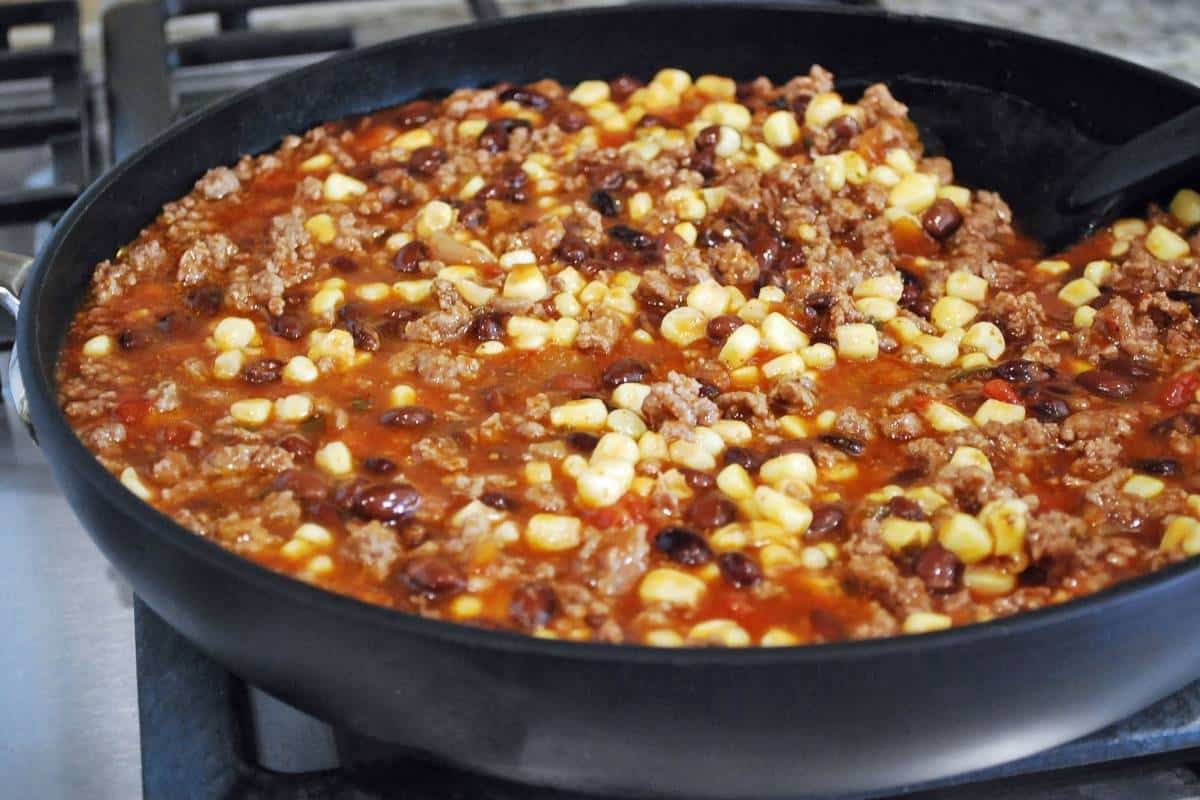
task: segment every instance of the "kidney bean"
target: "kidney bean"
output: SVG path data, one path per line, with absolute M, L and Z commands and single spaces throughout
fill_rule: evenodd
M 396 463 L 384 457 L 369 457 L 363 460 L 363 467 L 372 473 L 384 475 L 390 474 L 396 471 L 397 467 Z
M 818 437 L 820 441 L 850 456 L 855 457 L 862 455 L 866 448 L 866 443 L 856 438 L 832 434 L 823 434 Z
M 488 123 L 478 139 L 478 146 L 490 153 L 494 154 L 507 150 L 509 145 L 509 134 L 518 127 L 531 128 L 530 123 L 526 120 L 507 118 L 500 118 Z
M 362 517 L 383 522 L 395 523 L 411 515 L 421 503 L 421 494 L 409 484 L 397 483 L 368 486 L 355 493 L 349 503 L 352 511 Z
M 829 310 L 837 300 L 831 292 L 815 292 L 808 294 L 805 298 L 805 305 L 817 312 L 824 312 Z
M 291 341 L 296 341 L 303 337 L 305 330 L 299 316 L 287 313 L 270 318 L 269 328 L 273 334 Z
M 805 533 L 806 538 L 821 538 L 838 531 L 844 523 L 847 514 L 841 507 L 834 505 L 821 505 L 812 508 L 812 520 L 809 527 Z
M 910 498 L 901 495 L 897 495 L 889 500 L 886 506 L 888 515 L 912 521 L 926 521 L 927 516 L 920 504 Z
M 802 120 L 804 117 L 808 106 L 813 98 L 813 94 L 803 91 L 794 95 L 790 101 L 790 106 L 794 114 Z
M 749 472 L 753 473 L 758 470 L 763 460 L 759 455 L 746 448 L 738 446 L 730 446 L 724 452 L 722 457 L 724 465 L 736 464 L 742 467 Z
M 399 108 L 396 113 L 396 121 L 401 127 L 408 128 L 422 125 L 434 118 L 437 112 L 434 103 L 427 100 L 415 100 Z
M 153 339 L 149 332 L 138 329 L 124 329 L 118 336 L 118 343 L 121 349 L 128 351 L 141 348 L 151 344 Z
M 402 579 L 409 589 L 422 594 L 431 599 L 457 594 L 466 589 L 466 580 L 457 567 L 445 559 L 435 556 L 425 556 L 413 559 L 405 563 L 401 570 Z
M 1115 373 L 1126 376 L 1136 381 L 1154 380 L 1157 376 L 1157 372 L 1152 365 L 1140 360 L 1124 358 L 1120 358 L 1106 363 L 1104 367 Z
M 1075 379 L 1076 383 L 1091 393 L 1107 398 L 1123 400 L 1132 396 L 1136 390 L 1136 385 L 1131 379 L 1106 369 L 1094 369 L 1079 374 Z
M 709 320 L 706 329 L 707 338 L 715 344 L 721 344 L 735 331 L 744 324 L 743 320 L 734 315 L 721 315 Z
M 1163 458 L 1149 458 L 1134 461 L 1130 466 L 1137 472 L 1163 477 L 1175 477 L 1182 474 L 1182 466 L 1178 460 Z
M 398 272 L 406 274 L 414 274 L 419 272 L 419 263 L 431 259 L 431 253 L 427 245 L 420 241 L 411 241 L 397 250 L 392 259 L 392 266 Z
M 962 564 L 956 555 L 935 542 L 926 547 L 916 562 L 915 571 L 928 588 L 936 592 L 953 592 L 958 586 L 961 578 Z
M 716 147 L 720 139 L 720 125 L 710 125 L 700 130 L 694 141 L 694 148 L 699 151 L 711 150 Z
M 329 527 L 338 526 L 342 521 L 337 508 L 331 503 L 325 500 L 318 500 L 302 504 L 305 518 L 313 522 Z
M 921 216 L 922 227 L 929 236 L 938 241 L 944 241 L 954 234 L 961 226 L 964 220 L 961 212 L 953 202 L 944 198 L 938 198 Z
M 717 562 L 721 572 L 725 579 L 738 588 L 750 587 L 760 582 L 762 578 L 762 571 L 755 562 L 744 554 L 739 552 L 728 552 L 719 556 Z
M 576 431 L 567 434 L 565 438 L 566 443 L 572 448 L 582 453 L 589 454 L 594 450 L 598 443 L 599 438 L 593 434 L 580 431 Z
M 643 232 L 623 224 L 613 225 L 608 230 L 608 234 L 615 239 L 637 250 L 644 250 L 654 246 L 655 242 L 654 238 Z
M 1158 421 L 1151 426 L 1150 431 L 1155 436 L 1166 436 L 1173 432 L 1177 432 L 1186 435 L 1195 435 L 1200 433 L 1200 415 L 1189 412 L 1184 412 Z
M 570 266 L 577 266 L 590 257 L 590 248 L 586 242 L 577 236 L 568 233 L 562 239 L 556 251 L 557 258 Z
M 218 286 L 206 284 L 192 288 L 184 295 L 184 305 L 190 310 L 204 316 L 213 316 L 220 310 L 223 298 L 223 290 Z
M 624 74 L 609 81 L 610 90 L 610 94 L 614 102 L 620 102 L 626 99 L 635 91 L 645 85 L 642 81 L 628 74 Z
M 408 171 L 417 178 L 428 178 L 434 175 L 437 171 L 448 159 L 446 151 L 435 146 L 425 146 L 415 149 L 411 154 L 407 166 Z
M 290 491 L 295 499 L 302 502 L 312 502 L 324 500 L 329 492 L 329 487 L 320 477 L 310 472 L 298 469 L 288 469 L 278 474 L 272 482 L 272 488 L 277 491 Z
M 542 627 L 553 618 L 559 608 L 559 601 L 556 593 L 551 586 L 543 582 L 533 582 L 521 585 L 514 592 L 509 604 L 509 615 L 522 629 L 531 630 Z
M 502 316 L 496 311 L 485 311 L 476 314 L 472 320 L 469 329 L 472 336 L 479 341 L 490 341 L 504 339 L 504 326 Z
M 284 365 L 282 361 L 268 358 L 259 360 L 243 367 L 241 374 L 242 380 L 253 385 L 260 385 L 274 382 L 280 380 Z
M 862 131 L 858 121 L 851 115 L 840 115 L 829 122 L 827 129 L 831 134 L 835 149 L 844 149 L 854 137 Z
M 694 490 L 701 491 L 708 490 L 714 488 L 716 484 L 713 476 L 705 472 L 691 468 L 681 467 L 680 471 L 683 475 L 688 486 Z
M 584 128 L 588 123 L 588 118 L 586 114 L 574 108 L 568 107 L 563 107 L 555 112 L 550 118 L 550 122 L 557 125 L 562 131 L 569 134 L 578 132 Z
M 511 495 L 496 491 L 490 491 L 482 494 L 479 499 L 484 504 L 497 510 L 512 511 L 519 507 L 520 504 Z
M 385 411 L 379 418 L 379 422 L 385 426 L 405 428 L 414 428 L 427 426 L 434 421 L 434 414 L 430 409 L 419 406 L 406 406 Z
M 737 506 L 728 498 L 720 492 L 711 491 L 700 495 L 693 501 L 688 511 L 688 521 L 700 528 L 716 528 L 733 522 L 737 515 Z
M 714 400 L 721 394 L 719 387 L 712 383 L 703 379 L 697 378 L 697 382 L 701 385 L 698 391 L 699 396 L 710 400 Z
M 530 89 L 514 87 L 503 92 L 499 96 L 500 101 L 513 101 L 523 106 L 539 110 L 547 109 L 550 105 L 550 100 L 544 95 Z
M 330 499 L 337 508 L 347 512 L 353 512 L 355 500 L 361 492 L 372 485 L 366 478 L 358 477 L 337 486 L 333 491 Z
M 604 386 L 611 390 L 620 385 L 631 382 L 642 382 L 652 373 L 649 366 L 643 362 L 632 358 L 625 358 L 614 362 L 605 369 L 602 375 L 601 380 Z
M 602 216 L 609 217 L 616 217 L 620 215 L 622 208 L 621 201 L 608 192 L 603 190 L 595 190 L 590 197 L 590 203 Z
M 712 560 L 713 554 L 711 548 L 702 536 L 686 528 L 680 527 L 668 527 L 657 533 L 654 539 L 655 548 L 676 563 L 691 566 L 705 564 Z
M 299 434 L 288 434 L 275 442 L 275 445 L 291 453 L 295 460 L 306 461 L 312 458 L 315 448 L 309 440 Z

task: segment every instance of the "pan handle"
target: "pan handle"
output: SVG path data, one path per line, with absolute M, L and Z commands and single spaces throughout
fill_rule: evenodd
M 0 251 L 0 306 L 16 320 L 20 305 L 19 295 L 21 286 L 33 260 L 27 256 Z M 5 395 L 35 443 L 37 439 L 32 423 L 26 395 L 20 373 L 15 346 L 10 356 L 7 379 L 4 383 Z

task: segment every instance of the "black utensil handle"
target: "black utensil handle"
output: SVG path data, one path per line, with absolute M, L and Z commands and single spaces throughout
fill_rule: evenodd
M 1067 210 L 1082 209 L 1101 199 L 1152 184 L 1166 172 L 1183 166 L 1190 162 L 1200 162 L 1200 107 L 1196 107 L 1144 133 L 1107 153 L 1090 166 L 1076 182 L 1064 200 Z
M 480 20 L 499 19 L 503 15 L 496 1 L 497 0 L 468 0 L 467 3 L 475 19 Z

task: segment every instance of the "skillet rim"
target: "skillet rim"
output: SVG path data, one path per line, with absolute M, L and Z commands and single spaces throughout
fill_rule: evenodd
M 1200 558 L 1187 559 L 1077 599 L 1002 618 L 924 634 L 780 647 L 716 648 L 658 648 L 640 644 L 610 644 L 542 639 L 502 629 L 489 629 L 440 620 L 354 599 L 269 569 L 196 534 L 130 493 L 99 461 L 73 432 L 51 388 L 62 340 L 47 365 L 36 345 L 43 327 L 31 310 L 39 305 L 52 257 L 100 197 L 120 177 L 136 170 L 149 154 L 171 140 L 186 138 L 190 130 L 216 112 L 319 70 L 338 69 L 357 59 L 423 41 L 452 40 L 466 30 L 491 30 L 517 24 L 536 24 L 548 18 L 624 17 L 634 19 L 642 13 L 694 7 L 685 2 L 654 2 L 631 6 L 572 9 L 471 23 L 427 31 L 339 54 L 244 89 L 176 122 L 92 182 L 58 222 L 36 258 L 23 292 L 16 351 L 42 449 L 58 452 L 64 463 L 129 520 L 192 558 L 198 558 L 263 592 L 275 593 L 281 601 L 330 613 L 348 622 L 450 645 L 522 653 L 560 660 L 704 668 L 761 664 L 805 664 L 869 659 L 967 647 L 1047 627 L 1064 626 L 1156 592 L 1167 592 L 1200 573 Z M 1200 87 L 1133 62 L 1066 42 L 993 26 L 928 16 L 852 7 L 823 8 L 797 7 L 778 2 L 716 2 L 701 7 L 726 11 L 771 11 L 818 17 L 874 17 L 888 22 L 909 23 L 1060 52 L 1063 56 L 1116 66 L 1135 76 L 1200 100 Z

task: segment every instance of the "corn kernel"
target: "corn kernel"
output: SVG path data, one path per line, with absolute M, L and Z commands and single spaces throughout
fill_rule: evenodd
M 529 462 L 525 465 L 524 472 L 525 480 L 532 485 L 538 485 L 548 483 L 552 480 L 552 470 L 549 463 L 540 461 Z
M 695 645 L 706 645 L 730 647 L 744 647 L 751 644 L 751 637 L 742 627 L 732 620 L 724 619 L 712 619 L 694 625 L 687 635 L 687 643 Z
M 939 613 L 918 611 L 911 613 L 906 617 L 902 625 L 902 631 L 906 634 L 920 634 L 940 631 L 951 627 L 953 621 L 949 616 Z
M 222 350 L 234 350 L 243 349 L 251 345 L 257 337 L 257 333 L 254 323 L 249 319 L 237 317 L 226 317 L 219 322 L 213 331 L 212 338 L 217 347 Z
M 885 153 L 885 163 L 902 176 L 915 172 L 917 165 L 911 154 L 907 151 L 901 148 L 892 148 Z
M 542 300 L 550 290 L 542 271 L 535 265 L 522 265 L 512 269 L 507 276 L 503 288 L 503 297 L 510 299 L 532 301 Z
M 321 244 L 327 244 L 333 241 L 337 235 L 337 228 L 331 216 L 325 213 L 320 213 L 309 218 L 305 223 L 305 229 L 312 237 L 316 241 Z
M 868 181 L 887 188 L 891 188 L 898 184 L 902 176 L 891 167 L 886 165 L 879 165 L 871 168 L 868 174 Z
M 314 455 L 314 462 L 321 470 L 334 477 L 349 475 L 353 470 L 353 458 L 347 446 L 342 441 L 334 441 L 328 443 L 316 451 Z
M 649 431 L 640 437 L 638 442 L 640 459 L 646 461 L 665 461 L 670 457 L 667 442 L 663 436 L 653 431 Z
M 1137 474 L 1131 477 L 1122 485 L 1123 492 L 1145 499 L 1151 499 L 1161 494 L 1165 487 L 1164 481 L 1151 476 Z
M 274 415 L 283 422 L 301 422 L 309 418 L 313 411 L 313 401 L 308 395 L 300 394 L 292 394 L 277 399 L 274 404 Z
M 786 298 L 786 294 L 781 287 L 770 285 L 762 287 L 758 293 L 758 299 L 768 303 L 782 303 Z
M 308 384 L 314 382 L 319 376 L 319 372 L 312 360 L 305 356 L 299 355 L 290 359 L 282 371 L 282 377 L 285 382 L 296 384 Z
M 736 312 L 737 316 L 744 321 L 753 325 L 757 325 L 761 323 L 771 311 L 769 304 L 761 300 L 755 298 L 742 303 Z
M 742 325 L 729 336 L 718 354 L 718 359 L 728 367 L 733 368 L 739 367 L 752 358 L 757 352 L 762 338 L 757 328 L 752 325 Z
M 608 411 L 603 401 L 597 398 L 587 398 L 582 400 L 571 401 L 555 407 L 550 410 L 550 422 L 557 427 L 578 430 L 603 430 L 607 419 Z
M 315 314 L 327 316 L 331 315 L 345 302 L 345 296 L 341 289 L 321 289 L 314 294 L 309 303 L 309 310 Z
M 722 469 L 718 474 L 716 481 L 719 489 L 734 500 L 743 500 L 753 496 L 755 488 L 754 483 L 749 474 L 741 465 L 731 464 Z
M 713 100 L 733 100 L 736 96 L 736 84 L 731 78 L 714 75 L 703 75 L 695 80 L 694 87 L 701 95 Z
M 836 365 L 837 354 L 829 344 L 823 343 L 816 343 L 804 348 L 801 354 L 807 367 L 816 370 L 825 370 L 830 369 Z
M 112 337 L 107 335 L 97 335 L 88 339 L 82 346 L 82 354 L 88 357 L 102 357 L 112 354 L 114 347 L 114 341 Z
M 392 291 L 403 300 L 410 303 L 418 303 L 430 297 L 432 290 L 432 279 L 409 280 L 399 281 L 392 284 Z
M 1146 249 L 1157 259 L 1165 261 L 1183 258 L 1189 254 L 1190 248 L 1187 241 L 1177 234 L 1164 226 L 1156 224 L 1150 231 L 1145 240 Z
M 737 446 L 748 444 L 753 436 L 752 431 L 748 424 L 739 420 L 727 420 L 723 419 L 715 422 L 711 425 L 711 429 L 728 445 Z
M 1149 228 L 1145 220 L 1128 218 L 1117 220 L 1112 224 L 1111 230 L 1115 239 L 1127 241 L 1132 240 L 1144 235 L 1148 232 Z
M 557 552 L 573 549 L 582 542 L 582 521 L 575 517 L 548 513 L 538 513 L 530 518 L 525 531 L 525 541 L 533 549 L 546 552 Z
M 1191 189 L 1182 189 L 1175 194 L 1169 206 L 1169 211 L 1179 222 L 1188 227 L 1200 225 L 1200 194 Z
M 823 431 L 827 431 L 831 429 L 837 418 L 837 413 L 832 410 L 826 410 L 818 414 L 816 419 L 816 423 L 819 429 Z
M 899 312 L 897 304 L 889 300 L 875 297 L 867 297 L 856 300 L 854 304 L 858 311 L 875 322 L 888 322 L 894 319 Z
M 998 556 L 1014 556 L 1022 551 L 1028 526 L 1028 506 L 1024 501 L 1014 498 L 1005 498 L 991 501 L 979 512 L 979 519 L 986 526 L 994 541 L 994 553 Z
M 949 185 L 939 187 L 937 194 L 938 198 L 949 199 L 958 208 L 962 211 L 966 211 L 970 208 L 971 202 L 971 195 L 970 190 L 961 186 Z
M 948 276 L 946 282 L 946 294 L 953 297 L 957 297 L 973 303 L 979 303 L 985 300 L 988 292 L 988 282 L 982 278 L 966 271 L 955 271 Z
M 571 102 L 584 107 L 590 107 L 609 100 L 610 96 L 610 88 L 607 82 L 599 80 L 585 80 L 578 84 L 567 97 Z
M 800 139 L 800 128 L 792 111 L 780 110 L 772 113 L 763 121 L 762 130 L 763 138 L 770 147 L 777 149 L 785 149 L 795 144 Z
M 977 448 L 970 446 L 958 446 L 952 456 L 949 463 L 953 466 L 978 468 L 989 475 L 994 474 L 993 468 L 985 453 Z
M 714 317 L 725 313 L 729 304 L 729 297 L 723 286 L 713 281 L 704 281 L 693 286 L 689 291 L 686 298 L 687 306 L 696 310 L 708 317 Z
M 344 202 L 366 193 L 368 188 L 365 183 L 349 176 L 335 172 L 326 177 L 323 186 L 323 197 L 330 202 Z
M 753 497 L 758 508 L 764 517 L 780 526 L 787 534 L 799 534 L 807 530 L 812 520 L 812 512 L 808 505 L 768 486 L 758 486 L 755 491 Z
M 881 298 L 896 302 L 900 301 L 904 288 L 902 279 L 898 273 L 892 273 L 868 278 L 857 284 L 853 291 L 853 297 L 857 299 L 862 298 Z
M 898 208 L 913 214 L 919 214 L 925 211 L 936 199 L 938 185 L 936 176 L 915 172 L 904 176 L 897 185 L 890 190 L 888 198 L 888 205 L 893 208 Z
M 422 128 L 417 128 L 402 133 L 395 138 L 392 143 L 393 149 L 402 151 L 409 150 L 414 150 L 423 147 L 429 146 L 433 144 L 434 138 L 431 132 Z
M 122 484 L 132 493 L 141 500 L 146 501 L 150 500 L 154 495 L 153 491 L 147 487 L 133 467 L 126 467 L 121 472 L 119 478 Z
M 329 530 L 322 526 L 314 523 L 303 523 L 293 532 L 293 539 L 302 541 L 317 547 L 329 547 L 333 542 L 333 537 Z
M 754 166 L 762 172 L 768 172 L 784 160 L 769 147 L 765 144 L 760 142 L 755 144 L 752 159 Z
M 1159 548 L 1166 552 L 1180 550 L 1188 556 L 1200 554 L 1200 521 L 1192 517 L 1178 516 L 1171 520 L 1167 525 Z
M 1043 260 L 1038 262 L 1034 269 L 1041 273 L 1050 276 L 1058 276 L 1070 271 L 1071 267 L 1069 262 L 1062 260 Z
M 938 530 L 938 540 L 941 545 L 954 553 L 964 564 L 973 564 L 985 558 L 992 552 L 993 542 L 987 529 L 973 516 L 958 511 L 941 523 Z
M 658 568 L 647 573 L 639 586 L 639 596 L 643 603 L 675 606 L 696 607 L 708 588 L 703 581 L 694 576 L 676 569 L 668 568 Z
M 356 358 L 353 338 L 350 332 L 340 329 L 325 331 L 314 331 L 310 336 L 310 346 L 308 352 L 308 358 L 315 362 L 327 359 L 342 367 L 348 367 L 354 363 Z
M 238 377 L 245 362 L 245 358 L 241 350 L 231 350 L 220 353 L 214 360 L 212 373 L 214 377 L 223 380 L 228 380 Z
M 988 596 L 1001 596 L 1011 593 L 1016 585 L 1015 576 L 997 568 L 978 565 L 969 565 L 964 569 L 962 578 L 964 586 L 973 593 Z
M 974 416 L 975 423 L 981 426 L 991 422 L 1002 424 L 1013 424 L 1025 419 L 1026 411 L 1024 405 L 1009 403 L 989 398 L 979 407 Z
M 693 428 L 692 431 L 695 443 L 704 450 L 714 456 L 720 455 L 725 450 L 725 444 L 724 440 L 716 431 L 709 427 L 700 425 Z
M 632 220 L 636 221 L 646 216 L 653 208 L 653 198 L 645 191 L 636 193 L 630 197 L 627 205 L 629 214 Z
M 673 227 L 672 231 L 682 239 L 689 246 L 695 245 L 699 233 L 694 224 L 687 222 L 681 222 Z
M 301 162 L 300 166 L 300 170 L 306 172 L 312 172 L 327 168 L 333 164 L 333 159 L 331 155 L 327 153 L 319 153 Z
M 940 330 L 944 332 L 954 329 L 965 328 L 978 313 L 977 307 L 973 304 L 958 297 L 944 296 L 936 301 L 930 315 L 930 321 Z
M 280 549 L 281 554 L 290 559 L 297 560 L 307 557 L 312 553 L 313 547 L 311 544 L 303 540 L 291 539 L 283 545 Z
M 761 637 L 760 644 L 765 647 L 772 647 L 791 646 L 799 644 L 799 639 L 793 634 L 782 628 L 774 627 L 766 631 Z
M 881 522 L 880 535 L 884 542 L 894 551 L 898 552 L 912 546 L 928 544 L 932 537 L 932 526 L 929 522 L 908 520 L 896 517 L 887 517 Z
M 581 473 L 577 478 L 577 489 L 581 503 L 586 506 L 596 508 L 608 507 L 618 502 L 629 489 L 634 477 L 634 468 L 631 462 L 616 460 L 600 461 Z
M 1099 296 L 1100 292 L 1096 284 L 1087 278 L 1080 277 L 1066 284 L 1058 293 L 1058 298 L 1069 306 L 1076 307 L 1086 305 Z
M 847 184 L 845 162 L 839 155 L 827 155 L 814 158 L 813 166 L 822 177 L 830 190 L 834 192 L 840 191 Z
M 636 412 L 640 412 L 642 404 L 651 391 L 649 386 L 634 381 L 617 386 L 613 391 L 612 398 L 613 403 L 620 408 Z
M 790 438 L 804 438 L 808 436 L 808 428 L 805 420 L 797 415 L 790 414 L 782 416 L 778 419 L 780 432 L 784 435 Z
M 802 356 L 797 353 L 785 353 L 763 364 L 761 371 L 762 375 L 769 380 L 776 381 L 786 376 L 801 374 L 806 371 L 806 365 Z
M 990 322 L 978 322 L 968 328 L 961 342 L 962 348 L 969 351 L 975 351 L 983 353 L 988 359 L 995 361 L 1001 358 L 1007 346 L 1003 333 L 998 326 Z
M 854 360 L 872 360 L 878 356 L 879 348 L 878 332 L 873 325 L 865 323 L 848 323 L 840 325 L 836 328 L 837 353 L 838 357 Z
M 696 442 L 679 439 L 670 443 L 668 450 L 672 462 L 684 467 L 705 472 L 713 470 L 716 466 L 715 456 Z
M 689 307 L 685 306 L 671 310 L 664 316 L 660 325 L 660 331 L 664 339 L 680 347 L 685 347 L 705 337 L 707 325 L 707 320 L 701 312 Z M 740 330 L 744 329 L 749 326 L 744 326 Z
M 1088 263 L 1084 268 L 1083 276 L 1099 286 L 1105 284 L 1110 278 L 1114 270 L 1114 266 L 1110 261 L 1104 260 L 1095 260 Z
M 655 647 L 680 647 L 684 645 L 684 638 L 674 631 L 663 629 L 656 629 L 646 633 L 643 640 L 644 644 Z
M 751 114 L 748 108 L 736 102 L 719 101 L 707 104 L 700 112 L 699 118 L 714 124 L 727 126 L 738 131 L 745 131 L 751 125 Z
M 424 237 L 429 236 L 433 233 L 446 230 L 452 225 L 455 217 L 455 210 L 444 201 L 436 200 L 428 203 L 421 209 L 418 215 L 417 228 L 418 233 Z
M 786 453 L 768 460 L 761 465 L 759 473 L 760 478 L 768 483 L 777 486 L 782 483 L 798 481 L 813 486 L 817 480 L 817 472 L 815 464 L 808 454 L 799 452 Z
M 927 362 L 940 366 L 949 366 L 959 357 L 959 346 L 952 338 L 931 336 L 926 334 L 919 334 L 913 343 L 921 353 Z
M 807 335 L 785 316 L 777 312 L 770 312 L 761 323 L 762 343 L 767 349 L 777 353 L 793 353 L 800 350 L 810 344 Z
M 663 68 L 652 78 L 652 83 L 660 85 L 676 95 L 681 94 L 693 85 L 692 77 L 686 71 L 676 68 Z
M 272 401 L 262 398 L 251 398 L 236 401 L 231 404 L 229 411 L 231 417 L 241 425 L 249 427 L 258 427 L 267 422 L 270 418 L 272 410 Z
M 811 99 L 805 110 L 805 125 L 813 129 L 823 129 L 834 119 L 843 114 L 844 104 L 840 95 L 834 92 L 824 92 L 816 95 Z
M 955 409 L 940 402 L 931 402 L 923 412 L 924 419 L 937 431 L 947 433 L 965 429 L 973 426 L 971 419 Z

